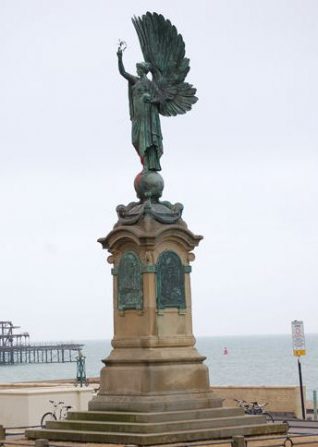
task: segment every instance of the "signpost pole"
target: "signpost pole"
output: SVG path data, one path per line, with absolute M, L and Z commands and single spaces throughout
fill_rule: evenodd
M 315 389 L 313 392 L 313 404 L 314 416 L 314 420 L 317 421 L 317 392 Z
M 303 387 L 302 376 L 302 372 L 300 359 L 298 356 L 298 366 L 299 378 L 300 388 L 301 402 L 302 412 L 302 416 L 305 421 L 306 418 L 305 407 L 304 398 Z
M 306 415 L 304 397 L 303 387 L 302 372 L 301 366 L 300 357 L 306 354 L 305 344 L 304 325 L 302 321 L 294 320 L 292 323 L 292 330 L 293 350 L 293 354 L 297 357 L 298 361 L 298 368 L 300 388 L 300 392 L 302 412 L 302 416 L 305 421 Z

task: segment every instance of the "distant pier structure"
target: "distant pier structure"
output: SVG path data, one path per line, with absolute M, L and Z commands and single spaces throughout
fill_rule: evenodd
M 16 333 L 16 329 L 21 328 L 18 326 L 14 326 L 11 321 L 0 321 L 0 365 L 7 365 L 29 363 L 57 363 L 76 362 L 76 358 L 83 347 L 83 344 L 69 343 L 30 343 L 30 336 L 28 332 Z

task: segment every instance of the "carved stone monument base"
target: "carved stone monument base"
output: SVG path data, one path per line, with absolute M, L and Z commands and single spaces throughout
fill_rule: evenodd
M 230 438 L 235 435 L 249 436 L 287 433 L 287 424 L 266 424 L 265 416 L 246 416 L 241 408 L 223 408 L 221 400 L 210 391 L 208 369 L 203 362 L 205 358 L 196 351 L 192 328 L 190 273 L 190 262 L 194 260 L 193 249 L 201 241 L 201 236 L 195 236 L 180 218 L 175 224 L 164 224 L 153 219 L 152 213 L 147 213 L 133 225 L 119 219 L 112 232 L 105 238 L 99 240 L 112 255 L 107 259 L 113 266 L 114 329 L 113 350 L 104 361 L 105 366 L 101 369 L 100 388 L 98 394 L 89 404 L 89 412 L 69 412 L 66 420 L 48 422 L 44 430 L 27 430 L 26 435 L 30 439 L 43 438 L 52 440 L 148 445 Z
M 222 406 L 222 400 L 214 396 L 209 388 L 208 371 L 206 366 L 202 364 L 204 357 L 200 356 L 194 348 L 170 348 L 158 347 L 156 348 L 115 349 L 105 362 L 107 366 L 101 370 L 101 386 L 98 396 L 89 403 L 89 410 L 138 411 L 144 412 L 184 410 L 202 408 L 213 408 Z
M 195 236 L 181 219 L 175 224 L 163 224 L 155 220 L 150 216 L 146 216 L 134 225 L 116 225 L 113 231 L 105 238 L 99 240 L 112 254 L 108 262 L 113 263 L 114 287 L 114 337 L 112 341 L 113 351 L 104 361 L 105 365 L 101 372 L 101 384 L 98 396 L 89 403 L 89 410 L 150 411 L 163 411 L 215 407 L 222 405 L 222 401 L 210 392 L 208 368 L 203 364 L 205 357 L 201 356 L 194 347 L 195 341 L 192 331 L 190 273 L 190 261 L 194 260 L 193 248 L 200 242 L 202 236 Z M 136 275 L 128 275 L 134 270 Z M 125 265 L 125 255 L 128 261 Z M 125 269 L 120 269 L 123 264 Z

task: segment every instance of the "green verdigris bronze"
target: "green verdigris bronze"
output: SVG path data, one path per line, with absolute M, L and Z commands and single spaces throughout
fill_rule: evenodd
M 184 282 L 184 267 L 179 256 L 174 251 L 164 251 L 159 257 L 157 265 L 157 306 L 159 309 L 170 308 L 186 309 Z
M 119 262 L 118 277 L 118 307 L 120 310 L 131 309 L 142 309 L 143 305 L 142 279 L 141 264 L 138 255 L 131 251 L 123 254 Z
M 138 36 L 144 58 L 144 62 L 137 63 L 137 75 L 126 72 L 123 62 L 123 52 L 127 45 L 121 41 L 117 51 L 119 72 L 128 82 L 130 119 L 132 123 L 132 143 L 138 154 L 144 169 L 136 176 L 134 184 L 136 192 L 140 202 L 132 202 L 128 206 L 118 205 L 117 210 L 119 220 L 118 225 L 130 225 L 135 223 L 143 216 L 147 214 L 163 223 L 176 223 L 180 218 L 184 207 L 178 203 L 173 205 L 169 202 L 159 202 L 164 186 L 163 178 L 158 173 L 161 169 L 160 160 L 163 150 L 160 116 L 173 116 L 186 113 L 198 99 L 195 95 L 196 88 L 184 81 L 190 69 L 189 64 L 189 59 L 185 57 L 185 45 L 182 37 L 171 23 L 160 14 L 148 12 L 141 17 L 134 17 L 132 21 Z M 146 76 L 151 73 L 151 80 Z
M 137 63 L 137 76 L 127 73 L 123 64 L 123 43 L 120 44 L 117 52 L 119 72 L 128 81 L 130 117 L 132 122 L 132 143 L 140 157 L 144 170 L 161 171 L 160 158 L 163 152 L 162 137 L 159 114 L 166 116 L 173 116 L 186 113 L 197 100 L 195 88 L 184 81 L 189 70 L 189 59 L 185 57 L 185 45 L 182 37 L 173 25 L 161 15 L 148 12 L 141 17 L 134 17 L 132 21 L 138 35 L 145 62 Z M 153 75 L 151 80 L 146 76 L 149 72 Z
M 82 352 L 81 350 L 78 351 L 78 355 L 76 358 L 77 368 L 75 386 L 80 385 L 81 388 L 83 385 L 88 386 L 88 383 L 86 375 L 85 357 Z

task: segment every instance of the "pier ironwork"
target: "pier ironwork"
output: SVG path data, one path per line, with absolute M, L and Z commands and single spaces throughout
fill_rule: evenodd
M 15 325 L 10 321 L 0 321 L 0 365 L 8 365 L 28 363 L 57 363 L 76 362 L 76 357 L 79 351 L 83 348 L 83 344 L 73 343 L 30 343 L 30 336 L 28 332 L 22 332 L 18 333 L 15 331 L 21 327 Z

